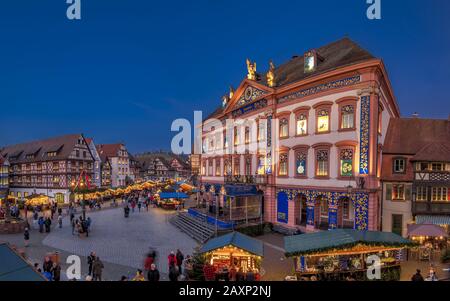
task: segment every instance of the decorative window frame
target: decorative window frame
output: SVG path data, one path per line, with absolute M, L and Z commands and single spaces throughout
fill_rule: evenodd
M 294 110 L 295 120 L 295 127 L 294 125 L 295 131 L 295 137 L 303 137 L 308 136 L 309 130 L 309 114 L 311 107 L 307 106 L 303 106 Z M 300 115 L 304 115 L 306 118 L 306 123 L 307 127 L 306 130 L 306 134 L 298 134 L 297 131 L 297 121 L 300 116 Z
M 315 111 L 315 134 L 318 135 L 328 134 L 331 132 L 332 120 L 332 108 L 333 102 L 328 101 L 324 101 L 318 103 L 313 106 L 313 108 Z M 319 133 L 318 124 L 319 113 L 324 110 L 328 111 L 328 130 L 326 131 L 320 132 Z
M 240 155 L 233 155 L 232 158 L 232 175 L 235 176 L 239 176 L 241 175 L 240 168 Z M 237 165 L 237 169 L 236 167 Z M 237 170 L 237 174 L 236 172 Z
M 279 139 L 286 139 L 290 138 L 290 118 L 291 112 L 281 112 L 276 115 L 276 117 L 278 121 L 278 135 Z M 281 131 L 282 121 L 285 120 L 287 121 L 287 136 L 281 136 Z
M 244 158 L 244 174 L 247 175 L 252 175 L 252 164 L 253 166 L 252 161 L 252 155 L 245 155 Z M 248 166 L 247 164 L 249 161 L 250 165 L 249 163 L 250 170 L 247 170 L 247 166 Z
M 317 179 L 326 180 L 330 179 L 330 162 L 331 148 L 333 145 L 329 143 L 318 143 L 311 146 L 314 150 L 314 178 Z M 318 168 L 318 164 L 317 155 L 319 151 L 327 151 L 328 153 L 328 166 L 327 175 L 325 176 L 321 176 L 317 175 Z
M 392 173 L 395 174 L 406 174 L 407 164 L 407 158 L 405 157 L 393 157 L 392 160 Z M 401 171 L 396 171 L 395 168 L 395 161 L 398 160 L 403 160 L 404 162 L 404 169 L 401 173 Z
M 338 104 L 338 113 L 339 123 L 338 130 L 339 132 L 354 131 L 356 130 L 356 115 L 358 98 L 356 97 L 347 97 L 336 100 L 336 104 Z M 353 108 L 353 127 L 349 128 L 342 128 L 342 115 L 343 117 L 342 110 L 347 106 L 352 106 Z
M 356 150 L 358 145 L 358 141 L 345 140 L 347 141 L 341 141 L 334 144 L 337 148 L 337 179 L 340 180 L 353 180 L 355 177 L 355 171 L 357 167 L 356 164 Z M 341 152 L 346 149 L 351 149 L 353 153 L 352 158 L 352 175 L 350 176 L 345 176 L 341 174 Z
M 221 158 L 219 157 L 220 158 L 215 158 L 215 176 L 222 176 L 223 173 L 221 165 Z M 220 172 L 217 172 L 218 171 Z
M 290 148 L 281 146 L 279 149 L 278 154 L 277 174 L 277 177 L 280 178 L 289 178 L 289 154 Z M 281 175 L 280 172 L 281 162 L 281 158 L 282 156 L 286 156 L 285 160 L 286 164 L 286 175 Z
M 293 148 L 294 152 L 294 166 L 295 168 L 294 173 L 294 177 L 298 179 L 307 179 L 308 177 L 308 165 L 309 167 L 308 160 L 308 154 L 310 146 L 308 145 L 298 145 Z M 297 155 L 300 153 L 302 153 L 306 155 L 305 164 L 305 173 L 304 175 L 300 175 L 298 174 L 296 169 L 297 167 Z

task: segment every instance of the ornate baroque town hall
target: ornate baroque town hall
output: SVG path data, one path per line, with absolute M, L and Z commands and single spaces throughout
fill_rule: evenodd
M 397 118 L 400 114 L 383 61 L 375 57 L 347 37 L 328 45 L 307 51 L 303 56 L 295 56 L 289 61 L 277 67 L 270 61 L 268 71 L 262 75 L 256 71 L 256 63 L 247 60 L 248 74 L 236 90 L 230 89 L 230 93 L 222 99 L 222 105 L 205 120 L 202 131 L 203 152 L 201 158 L 201 201 L 211 206 L 207 215 L 219 217 L 223 227 L 253 220 L 261 219 L 287 229 L 323 229 L 346 228 L 380 230 L 381 204 L 380 172 L 382 149 L 390 118 Z M 214 119 L 222 121 L 239 118 L 244 120 L 243 126 L 235 122 L 232 129 L 225 132 L 224 127 L 212 126 L 209 120 Z M 256 144 L 256 148 L 238 154 L 235 147 Z M 256 131 L 246 126 L 250 121 L 257 122 Z M 225 154 L 218 155 L 217 150 L 225 150 Z M 216 203 L 220 209 L 215 212 Z

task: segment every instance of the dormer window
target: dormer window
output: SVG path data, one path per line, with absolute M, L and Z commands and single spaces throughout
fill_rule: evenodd
M 305 53 L 304 58 L 304 72 L 306 73 L 310 73 L 316 70 L 316 56 L 314 52 L 315 51 L 309 51 Z
M 397 158 L 393 160 L 393 172 L 396 173 L 405 173 L 406 161 L 404 158 Z
M 49 157 L 56 157 L 57 153 L 58 152 L 48 152 L 47 155 Z

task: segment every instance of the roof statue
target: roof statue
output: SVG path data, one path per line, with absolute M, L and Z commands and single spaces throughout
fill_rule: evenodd
M 253 63 L 248 59 L 246 60 L 247 68 L 248 72 L 247 77 L 249 80 L 256 80 L 256 62 L 253 62 Z
M 275 82 L 275 72 L 274 74 L 275 67 L 272 61 L 272 59 L 269 63 L 269 70 L 266 75 L 267 79 L 268 86 L 270 87 L 274 87 L 276 83 Z

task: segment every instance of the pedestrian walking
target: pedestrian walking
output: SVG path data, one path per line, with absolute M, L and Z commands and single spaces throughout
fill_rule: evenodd
M 98 256 L 97 256 L 93 263 L 92 271 L 93 275 L 93 280 L 96 281 L 102 281 L 102 272 L 104 267 L 103 263 Z
M 38 220 L 39 232 L 42 233 L 43 233 L 44 229 L 44 219 L 41 215 Z
M 178 249 L 177 248 L 176 257 L 176 264 L 178 268 L 179 273 L 182 274 L 182 268 L 184 257 L 183 253 Z
M 177 266 L 173 265 L 171 267 L 170 265 L 169 272 L 169 280 L 172 281 L 178 281 L 178 277 L 179 275 Z
M 142 205 L 141 201 L 140 200 L 138 203 L 138 210 L 140 213 Z
M 96 254 L 95 252 L 91 252 L 87 259 L 88 265 L 88 275 L 92 275 L 93 264 L 96 258 Z
M 173 266 L 176 266 L 177 262 L 176 257 L 174 251 L 171 251 L 171 252 L 168 257 L 168 262 L 169 268 Z
M 57 262 L 53 263 L 52 272 L 54 282 L 55 281 L 60 281 L 61 270 L 61 266 L 57 263 L 55 263 Z
M 45 232 L 48 233 L 50 232 L 51 227 L 51 223 L 52 223 L 50 218 L 48 217 L 47 217 L 44 222 L 45 228 Z
M 62 228 L 62 224 L 63 220 L 62 215 L 59 215 L 58 218 L 58 222 L 59 228 Z
M 132 280 L 133 281 L 145 281 L 145 278 L 143 274 L 142 270 L 138 269 L 135 276 Z
M 27 228 L 25 228 L 24 233 L 24 243 L 25 247 L 28 247 L 29 246 L 29 242 L 30 236 L 29 229 Z
M 417 269 L 415 274 L 412 276 L 411 281 L 424 281 L 424 279 L 422 275 L 421 274 L 421 270 L 419 269 Z
M 155 264 L 151 264 L 150 270 L 149 270 L 147 275 L 148 281 L 155 282 L 160 280 L 160 275 L 159 271 L 156 266 Z
M 76 223 L 75 219 L 71 219 L 72 233 L 72 235 L 75 235 Z
M 53 263 L 50 257 L 48 256 L 47 255 L 44 259 L 43 268 L 43 272 L 47 272 L 51 273 L 53 267 Z

